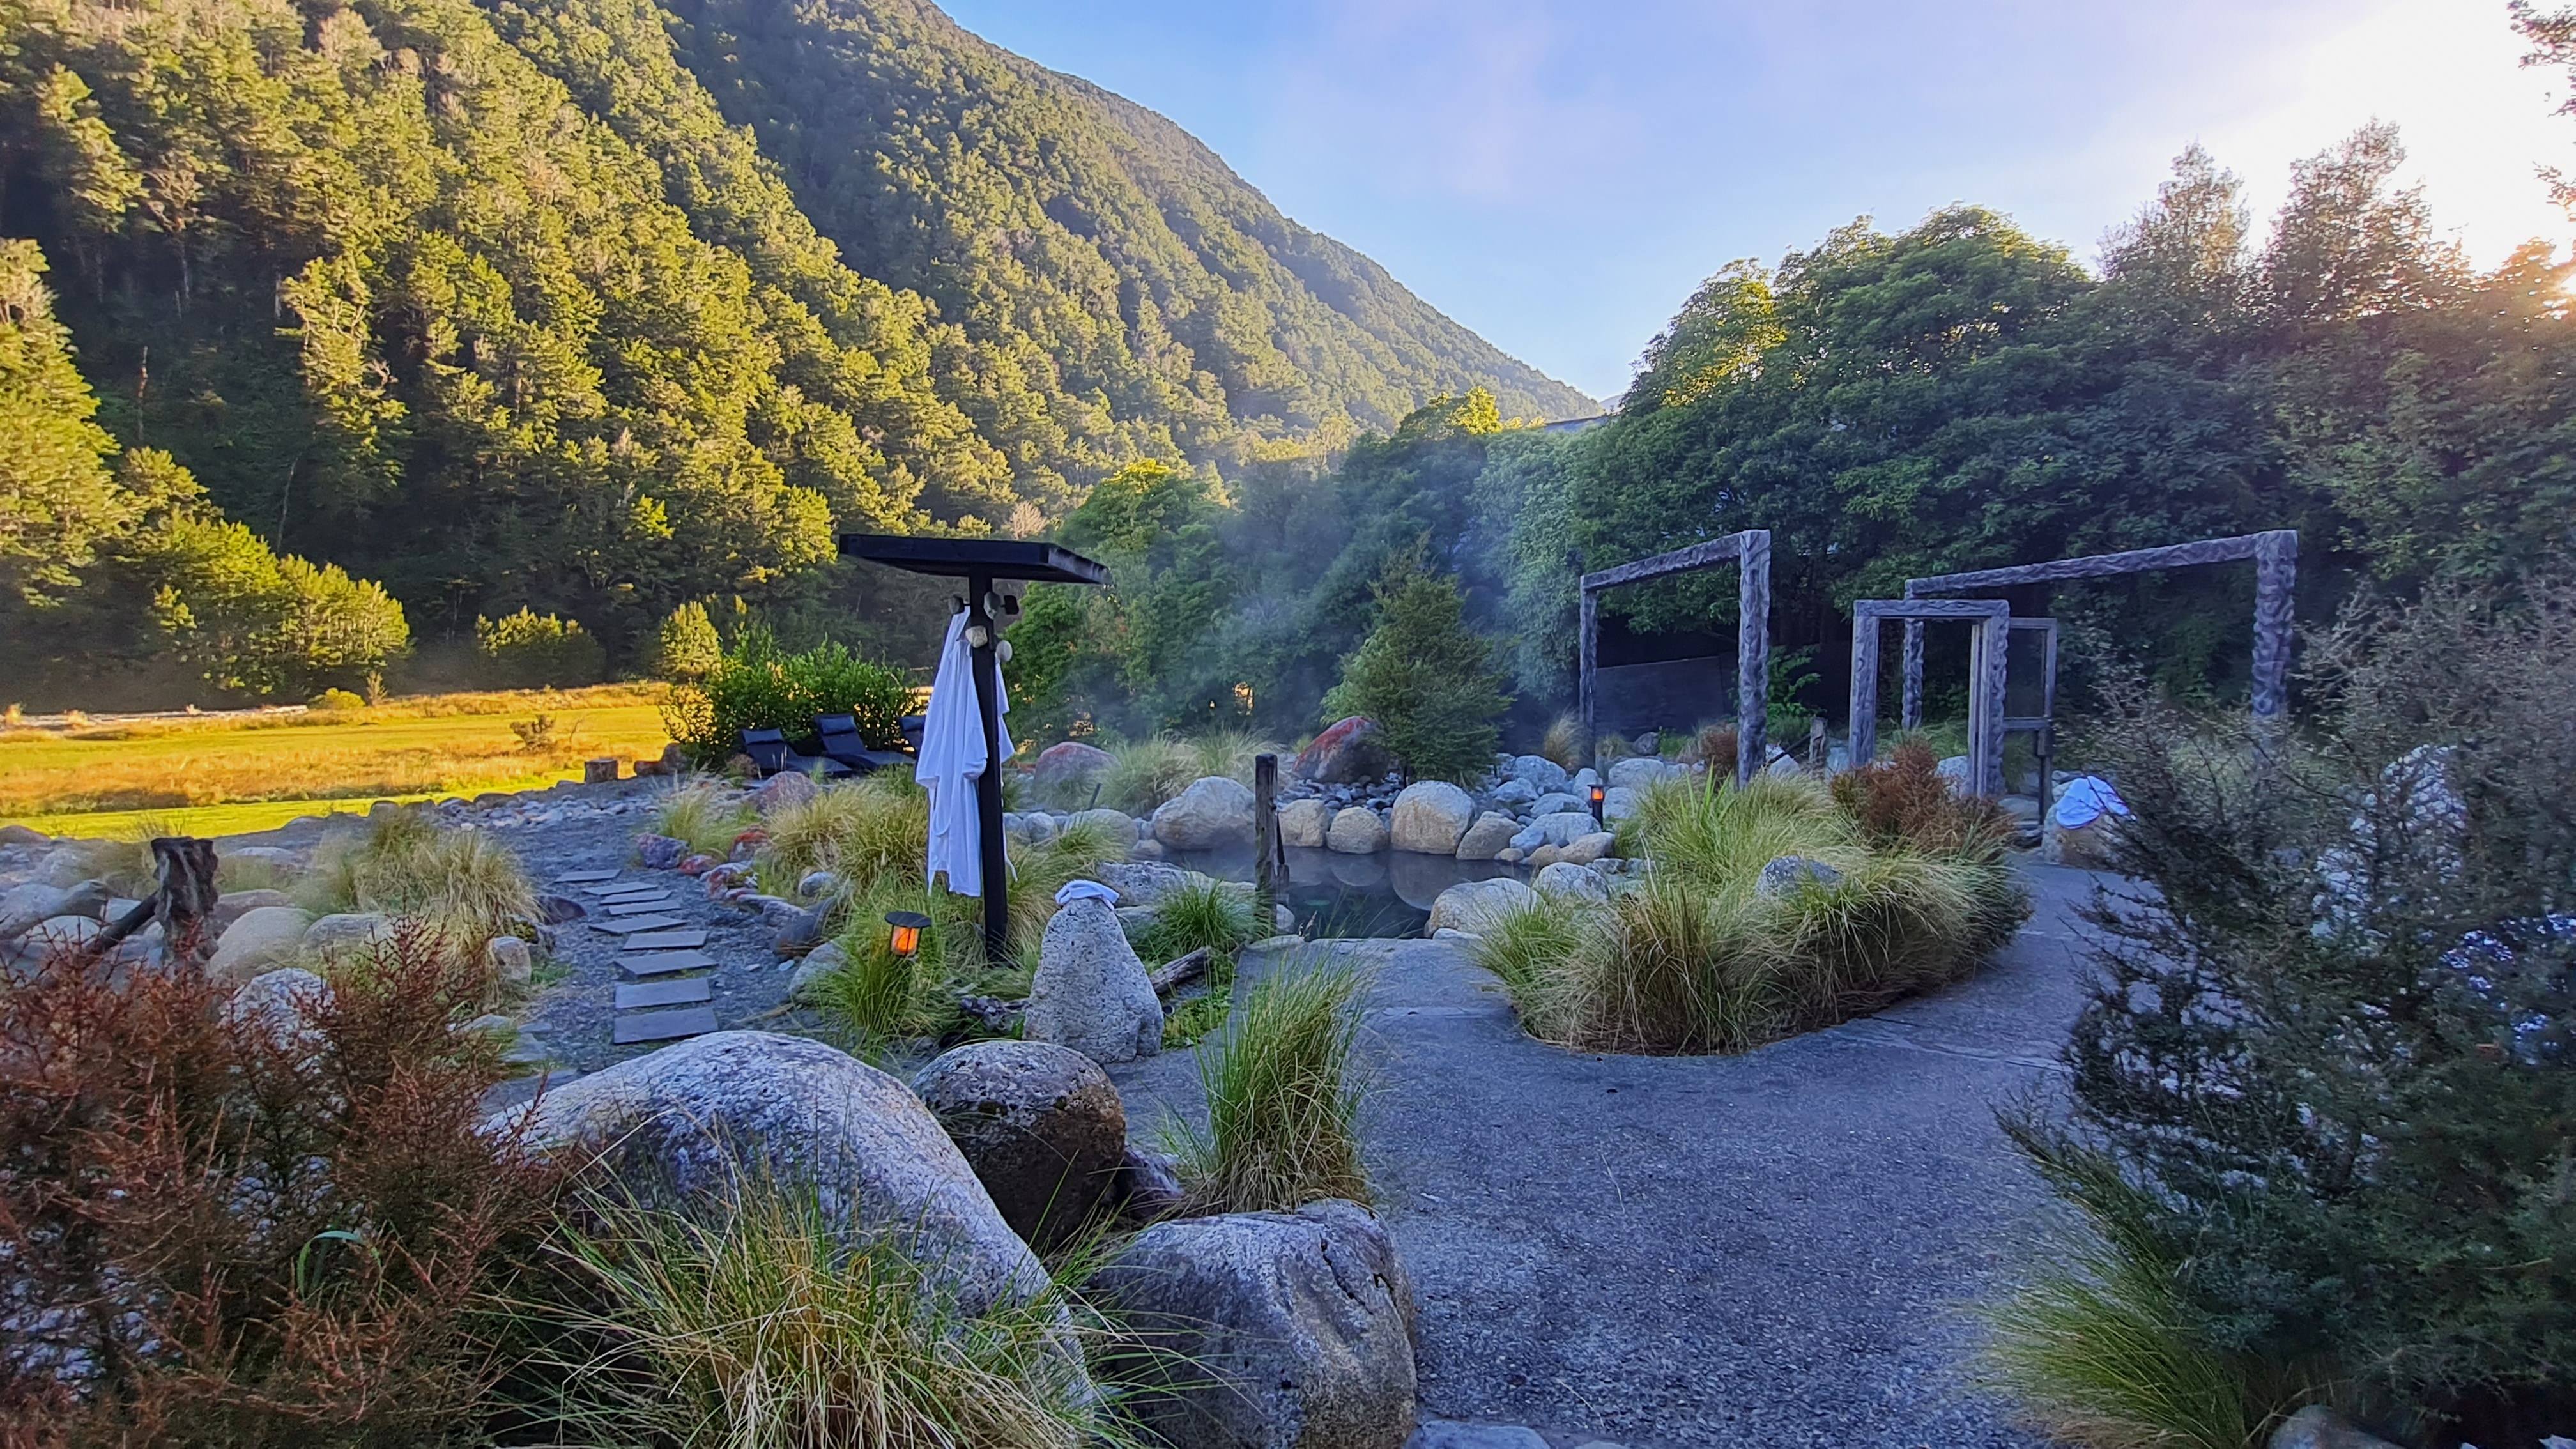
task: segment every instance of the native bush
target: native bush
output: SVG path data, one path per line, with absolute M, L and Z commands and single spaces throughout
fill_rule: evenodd
M 703 602 L 693 600 L 678 607 L 662 621 L 658 631 L 655 670 L 657 677 L 676 683 L 694 683 L 702 680 L 719 665 L 723 657 L 720 638 Z
M 2306 675 L 2317 726 L 2298 736 L 2185 713 L 2132 684 L 2110 688 L 2087 753 L 2114 771 L 2130 807 L 2113 859 L 2143 886 L 2094 905 L 2099 981 L 2063 1055 L 2071 1074 L 2066 1100 L 2008 1113 L 2006 1126 L 2067 1202 L 2098 1218 L 2103 1200 L 2125 1196 L 2133 1222 L 2101 1240 L 2122 1271 L 2163 1275 L 2188 1343 L 2244 1373 L 2249 1433 L 2305 1396 L 2329 1397 L 2397 1435 L 2429 1442 L 2527 1443 L 2576 1421 L 2576 969 L 2576 923 L 2568 918 L 2576 836 L 2576 586 L 2559 578 L 2503 600 L 2436 586 L 2410 609 L 2364 603 L 2310 643 Z M 1999 1357 L 2028 1356 L 2025 1299 L 2004 1306 Z M 2052 1417 L 2066 1416 L 2062 1385 L 2006 1373 Z
M 0 999 L 0 1257 L 9 1262 L 10 1311 L 0 1315 L 0 1419 L 26 1430 L 13 1444 L 404 1445 L 481 1442 L 480 1408 L 495 1377 L 480 1306 L 533 1254 L 548 1226 L 559 1167 L 525 1154 L 509 1135 L 477 1132 L 484 1092 L 505 1074 L 488 1037 L 449 1029 L 479 1007 L 483 975 L 408 928 L 381 950 L 372 970 L 272 1010 L 236 1011 L 228 989 L 196 973 L 117 970 L 60 957 Z
M 476 617 L 476 647 L 495 686 L 506 688 L 568 688 L 596 684 L 606 676 L 607 664 L 604 647 L 577 622 L 524 609 L 497 620 Z
M 716 768 L 741 751 L 740 733 L 747 729 L 781 729 L 798 749 L 810 752 L 819 744 L 812 722 L 816 716 L 850 714 L 869 749 L 899 750 L 904 744 L 900 721 L 911 705 L 911 690 L 905 675 L 897 669 L 859 657 L 838 643 L 827 643 L 799 653 L 785 652 L 766 628 L 748 627 L 699 682 L 676 684 L 662 711 L 668 731 L 701 768 Z

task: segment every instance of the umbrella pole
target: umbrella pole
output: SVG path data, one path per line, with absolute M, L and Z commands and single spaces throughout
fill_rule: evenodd
M 998 630 L 986 607 L 994 583 L 990 576 L 970 575 L 969 628 L 982 627 L 985 642 L 971 651 L 979 717 L 989 765 L 977 780 L 984 937 L 987 961 L 1000 965 L 1008 944 L 1008 870 L 1002 820 L 1004 805 L 998 704 L 1000 687 L 996 649 Z

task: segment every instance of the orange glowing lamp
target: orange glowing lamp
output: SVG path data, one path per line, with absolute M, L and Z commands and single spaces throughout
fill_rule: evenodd
M 1598 823 L 1603 819 L 1606 792 L 1603 785 L 1597 782 L 1589 787 L 1589 800 L 1591 811 Z
M 893 953 L 899 957 L 910 958 L 916 954 L 920 946 L 921 932 L 932 924 L 930 918 L 923 914 L 906 911 L 894 911 L 886 914 L 884 918 L 890 929 L 889 945 Z

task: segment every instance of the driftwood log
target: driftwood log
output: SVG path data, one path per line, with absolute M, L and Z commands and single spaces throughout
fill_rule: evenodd
M 1168 996 L 1181 986 L 1205 973 L 1212 958 L 1212 953 L 1208 947 L 1200 947 L 1172 961 L 1150 973 L 1150 980 L 1158 996 Z
M 123 916 L 92 937 L 85 950 L 92 958 L 112 951 L 147 922 L 158 922 L 165 948 L 173 961 L 201 962 L 210 949 L 205 924 L 221 896 L 217 880 L 219 865 L 212 840 L 187 837 L 160 837 L 149 842 L 160 880 L 158 888 Z

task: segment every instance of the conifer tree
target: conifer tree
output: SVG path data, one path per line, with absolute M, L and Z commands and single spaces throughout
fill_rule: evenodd
M 1411 778 L 1467 779 L 1491 764 L 1498 741 L 1497 720 L 1511 703 L 1490 663 L 1490 645 L 1463 622 L 1463 598 L 1455 577 L 1431 571 L 1419 546 L 1392 558 L 1374 588 L 1378 621 L 1359 649 L 1344 661 L 1341 682 L 1325 698 L 1328 718 L 1363 715 L 1377 722 L 1388 746 Z

